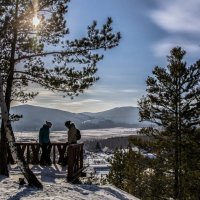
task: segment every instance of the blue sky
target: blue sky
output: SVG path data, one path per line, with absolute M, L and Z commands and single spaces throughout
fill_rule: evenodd
M 194 0 L 187 1 L 179 0 L 170 0 L 166 1 L 158 0 L 71 0 L 69 7 L 69 12 L 66 17 L 72 37 L 81 37 L 85 35 L 87 26 L 91 24 L 93 20 L 97 20 L 99 27 L 106 21 L 107 17 L 112 17 L 113 21 L 113 30 L 117 32 L 120 31 L 122 35 L 122 39 L 118 47 L 105 52 L 104 60 L 98 64 L 98 71 L 97 75 L 100 76 L 100 80 L 93 86 L 83 94 L 73 100 L 69 98 L 63 98 L 61 94 L 53 93 L 43 90 L 40 91 L 40 95 L 28 104 L 60 109 L 73 112 L 96 112 L 123 106 L 137 106 L 137 100 L 141 98 L 145 93 L 145 81 L 148 75 L 151 75 L 152 70 L 156 65 L 161 66 L 167 66 L 166 57 L 169 53 L 170 49 L 175 46 L 182 46 L 187 52 L 186 60 L 190 63 L 195 62 L 200 56 L 200 14 L 199 10 L 200 6 L 200 0 Z

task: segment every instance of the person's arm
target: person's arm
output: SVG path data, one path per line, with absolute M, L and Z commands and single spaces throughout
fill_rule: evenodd
M 68 131 L 68 144 L 72 143 L 72 132 L 70 128 Z
M 42 144 L 43 142 L 43 134 L 41 129 L 40 128 L 39 135 L 39 144 Z
M 50 130 L 49 128 L 48 133 L 49 145 L 51 145 L 50 136 Z

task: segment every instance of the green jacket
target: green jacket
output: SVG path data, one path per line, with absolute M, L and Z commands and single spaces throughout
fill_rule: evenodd
M 47 126 L 45 123 L 41 129 L 40 128 L 39 135 L 39 143 L 42 144 L 46 143 L 50 143 L 49 135 L 50 131 L 48 126 Z

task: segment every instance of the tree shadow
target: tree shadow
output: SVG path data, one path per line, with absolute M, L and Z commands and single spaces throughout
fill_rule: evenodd
M 0 176 L 0 182 L 5 179 L 9 177 L 2 175 L 0 175 Z
M 121 194 L 120 190 L 116 189 L 113 188 L 108 186 L 107 188 L 106 186 L 100 187 L 96 185 L 78 185 L 78 187 L 83 189 L 86 190 L 93 192 L 97 192 L 103 190 L 104 190 L 111 196 L 120 200 L 130 200 L 130 198 L 129 198 L 122 193 Z M 73 190 L 76 190 L 80 192 L 80 189 L 76 188 Z
M 41 175 L 41 181 L 44 182 L 48 182 L 55 183 L 55 179 L 58 178 L 65 178 L 67 177 L 67 173 L 66 168 L 61 168 L 59 169 L 57 165 L 45 166 L 36 165 L 31 168 L 31 170 L 37 175 Z
M 21 199 L 23 197 L 27 197 L 32 195 L 38 192 L 38 191 L 42 191 L 38 189 L 33 187 L 27 186 L 21 186 L 18 188 L 23 187 L 25 188 L 13 196 L 10 197 L 6 200 L 14 200 Z
M 45 166 L 35 165 L 29 166 L 31 170 L 42 183 L 46 182 L 50 183 L 54 183 L 56 182 L 55 179 L 63 178 L 67 178 L 67 167 L 59 167 L 57 164 L 49 166 Z M 23 198 L 21 197 L 26 197 L 31 196 L 38 192 L 39 191 L 41 191 L 41 189 L 29 186 L 30 185 L 26 184 L 24 185 L 19 185 L 19 192 L 18 192 L 12 196 L 8 197 L 8 199 L 6 200 L 15 200 Z M 17 179 L 19 175 L 24 178 L 18 166 L 14 166 L 11 168 L 10 166 L 10 170 L 9 170 L 12 175 L 17 175 Z M 8 177 L 1 175 L 0 176 L 0 181 L 2 181 Z M 27 183 L 27 181 L 25 178 L 25 182 Z

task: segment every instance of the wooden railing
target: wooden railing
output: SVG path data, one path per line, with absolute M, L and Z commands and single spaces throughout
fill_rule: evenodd
M 75 144 L 67 145 L 67 143 L 50 143 L 52 144 L 48 146 L 48 149 L 52 163 L 53 164 L 57 164 L 58 162 L 63 160 L 65 153 L 67 149 L 67 161 L 68 169 L 67 180 L 72 182 L 82 173 L 83 169 L 83 143 L 79 144 Z M 29 143 L 25 142 L 27 143 L 16 143 L 16 145 L 21 154 L 23 154 L 25 159 L 28 164 L 39 164 L 39 162 L 41 154 L 41 148 L 39 144 L 40 143 Z M 12 156 L 11 152 L 8 151 L 8 161 L 11 165 L 15 162 L 13 157 Z
M 71 144 L 73 145 L 69 145 L 68 150 L 68 155 L 69 155 L 67 160 L 68 164 L 68 178 L 67 176 L 68 181 L 72 181 L 76 179 L 79 175 L 80 174 L 82 173 L 83 169 L 83 144 L 78 145 L 76 144 Z

